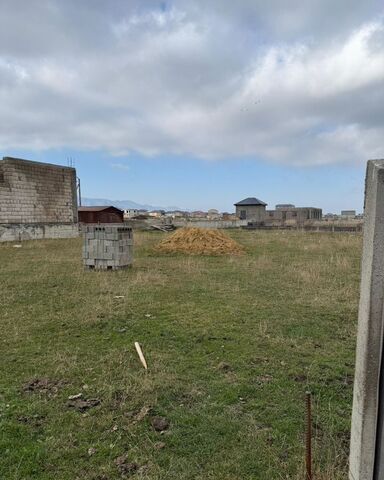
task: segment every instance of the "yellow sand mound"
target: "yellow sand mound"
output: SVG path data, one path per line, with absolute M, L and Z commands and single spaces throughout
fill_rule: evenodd
M 244 252 L 243 247 L 219 230 L 200 228 L 183 228 L 178 230 L 166 238 L 156 247 L 158 251 L 165 252 L 180 252 L 189 254 L 208 255 L 223 255 L 227 254 L 238 255 Z

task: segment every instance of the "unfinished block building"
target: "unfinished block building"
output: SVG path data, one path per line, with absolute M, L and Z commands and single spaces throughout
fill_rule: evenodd
M 292 204 L 284 204 L 276 205 L 276 210 L 266 210 L 267 204 L 254 197 L 249 197 L 235 204 L 236 210 L 236 216 L 241 220 L 246 220 L 249 226 L 297 226 L 301 226 L 316 221 L 322 220 L 322 211 L 320 208 L 308 207 L 296 207 Z
M 0 241 L 8 241 L 41 238 L 69 237 L 78 236 L 77 188 L 76 177 L 76 170 L 73 168 L 8 157 L 4 157 L 0 162 Z
M 297 225 L 299 226 L 309 222 L 318 221 L 322 220 L 322 209 L 313 207 L 296 207 L 293 205 L 276 205 L 276 210 L 266 210 L 266 224 L 273 225 Z

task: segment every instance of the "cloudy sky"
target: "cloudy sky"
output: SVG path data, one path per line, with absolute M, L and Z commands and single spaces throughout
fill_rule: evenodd
M 161 2 L 148 0 L 0 0 L 0 156 L 12 155 L 64 164 L 72 157 L 80 174 L 85 195 L 193 208 L 217 208 L 229 211 L 233 202 L 248 196 L 257 196 L 272 206 L 277 202 L 319 206 L 328 212 L 343 208 L 362 208 L 364 168 L 367 158 L 384 158 L 384 3 L 380 0 L 235 0 L 178 0 Z

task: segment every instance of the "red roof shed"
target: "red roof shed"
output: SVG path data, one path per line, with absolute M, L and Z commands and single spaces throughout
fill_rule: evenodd
M 113 206 L 83 206 L 78 208 L 79 220 L 80 223 L 124 223 L 124 212 L 121 210 Z

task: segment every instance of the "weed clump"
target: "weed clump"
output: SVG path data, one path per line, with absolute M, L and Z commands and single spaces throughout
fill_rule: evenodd
M 199 255 L 239 255 L 244 253 L 244 248 L 239 244 L 225 234 L 218 230 L 193 227 L 191 228 L 183 228 L 170 235 L 157 245 L 156 250 L 168 253 L 176 252 Z

